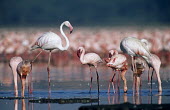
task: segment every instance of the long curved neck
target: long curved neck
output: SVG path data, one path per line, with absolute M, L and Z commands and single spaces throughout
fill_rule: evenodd
M 66 46 L 64 47 L 61 45 L 60 49 L 63 50 L 67 50 L 69 46 L 69 41 L 64 32 L 63 31 L 63 27 L 64 23 L 62 23 L 60 27 L 60 31 L 63 37 L 65 38 L 66 42 Z
M 85 52 L 84 48 L 80 56 L 80 60 L 83 65 L 85 62 L 84 58 Z

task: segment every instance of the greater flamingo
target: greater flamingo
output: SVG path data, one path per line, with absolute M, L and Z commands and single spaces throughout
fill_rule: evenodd
M 79 47 L 77 51 L 77 56 L 79 57 L 82 64 L 87 64 L 89 66 L 90 70 L 91 80 L 90 87 L 90 91 L 88 92 L 91 92 L 92 84 L 93 77 L 92 76 L 91 66 L 94 66 L 96 70 L 97 79 L 98 89 L 98 94 L 99 92 L 99 77 L 97 69 L 97 65 L 102 62 L 102 60 L 98 54 L 94 53 L 86 53 L 85 55 L 85 49 L 83 47 Z
M 50 61 L 52 49 L 53 51 L 54 49 L 63 51 L 68 49 L 69 45 L 69 41 L 64 32 L 63 31 L 63 26 L 65 25 L 70 28 L 70 34 L 72 33 L 73 29 L 73 28 L 69 21 L 66 21 L 62 23 L 60 27 L 60 31 L 63 37 L 64 37 L 66 41 L 66 45 L 67 46 L 63 47 L 61 38 L 56 34 L 52 32 L 47 32 L 40 36 L 32 47 L 32 50 L 39 48 L 41 48 L 41 49 L 49 51 L 49 56 L 47 69 L 48 75 L 49 91 L 49 97 L 51 93 L 50 82 Z M 40 52 L 35 58 L 33 61 L 39 56 L 42 51 L 40 51 Z
M 144 58 L 148 65 L 148 66 L 153 68 L 156 72 L 157 77 L 158 81 L 158 86 L 159 84 L 158 91 L 161 92 L 162 90 L 161 81 L 159 71 L 160 67 L 160 63 L 159 65 L 156 63 L 154 63 L 158 61 L 155 56 L 154 56 L 150 53 L 148 48 L 146 42 L 143 41 L 133 37 L 127 37 L 123 39 L 120 44 L 120 49 L 125 53 L 129 54 L 132 58 L 132 66 L 135 73 L 137 71 L 135 62 L 134 61 L 134 57 L 138 56 Z
M 20 57 L 12 57 L 10 60 L 10 61 L 9 65 L 12 71 L 14 79 L 14 93 L 17 98 L 18 94 L 18 90 L 17 77 L 17 73 L 16 68 L 17 70 L 17 66 L 22 60 L 22 58 Z
M 25 89 L 26 79 L 27 75 L 31 72 L 32 66 L 31 62 L 27 60 L 24 60 L 20 62 L 17 66 L 17 73 L 18 73 L 21 80 L 22 88 L 22 93 L 21 94 L 23 98 L 24 96 Z
M 122 54 L 119 54 L 117 50 L 113 50 L 109 51 L 109 58 L 104 60 L 106 61 L 108 67 L 112 68 L 113 70 L 114 71 L 120 71 L 121 73 L 121 77 L 124 82 L 124 91 L 126 94 L 127 90 L 127 82 L 125 76 L 126 72 L 128 68 L 128 65 L 126 56 Z M 112 82 L 112 84 L 114 92 L 115 92 L 114 87 L 113 81 L 116 74 L 115 72 L 114 73 L 109 83 L 108 90 L 108 94 L 110 91 L 110 82 Z

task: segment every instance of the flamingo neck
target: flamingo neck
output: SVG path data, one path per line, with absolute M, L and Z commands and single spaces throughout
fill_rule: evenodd
M 63 37 L 65 38 L 66 42 L 66 46 L 64 48 L 61 44 L 60 50 L 63 50 L 61 51 L 66 50 L 67 50 L 69 46 L 69 41 L 67 37 L 63 31 L 63 27 L 64 23 L 62 23 L 60 27 L 60 31 Z
M 84 48 L 80 56 L 80 60 L 82 64 L 85 64 L 84 55 L 85 55 L 85 51 Z

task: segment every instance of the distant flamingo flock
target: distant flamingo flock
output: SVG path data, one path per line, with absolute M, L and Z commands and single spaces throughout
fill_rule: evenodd
M 43 34 L 39 31 L 35 33 L 35 30 L 30 30 L 27 34 L 23 32 L 14 32 L 10 31 L 8 34 L 6 31 L 0 34 L 1 41 L 0 42 L 0 56 L 9 56 L 9 64 L 11 68 L 13 74 L 14 80 L 14 90 L 15 96 L 18 96 L 17 75 L 21 78 L 22 88 L 21 96 L 24 97 L 24 93 L 26 81 L 26 77 L 31 73 L 32 68 L 32 64 L 40 57 L 45 53 L 47 53 L 42 50 L 49 52 L 49 57 L 44 57 L 48 59 L 47 69 L 48 77 L 48 82 L 49 98 L 51 93 L 50 82 L 50 66 L 51 58 L 55 59 L 53 58 L 60 59 L 56 57 L 52 57 L 52 52 L 54 53 L 57 51 L 68 51 L 74 54 L 73 56 L 77 53 L 76 59 L 79 59 L 83 65 L 88 65 L 90 70 L 90 75 L 89 73 L 90 81 L 90 93 L 92 90 L 92 83 L 93 79 L 92 74 L 92 67 L 95 67 L 97 77 L 98 93 L 100 92 L 100 86 L 99 81 L 102 80 L 102 77 L 98 78 L 100 73 L 97 69 L 100 65 L 104 64 L 109 67 L 113 70 L 113 75 L 110 79 L 108 87 L 108 94 L 110 91 L 110 84 L 112 82 L 113 92 L 120 92 L 115 90 L 115 82 L 114 84 L 115 75 L 121 76 L 124 85 L 123 90 L 125 93 L 128 92 L 128 88 L 127 81 L 125 76 L 127 69 L 131 68 L 133 77 L 133 89 L 134 93 L 139 93 L 139 86 L 141 87 L 142 83 L 141 82 L 140 77 L 147 66 L 153 70 L 151 78 L 148 69 L 148 82 L 152 81 L 153 73 L 155 72 L 157 77 L 158 83 L 158 91 L 161 92 L 162 88 L 160 74 L 159 69 L 160 71 L 161 62 L 160 58 L 156 55 L 152 54 L 162 50 L 166 51 L 170 51 L 170 30 L 161 31 L 155 30 L 150 30 L 151 32 L 144 30 L 143 31 L 139 30 L 134 31 L 132 30 L 110 30 L 112 29 L 104 30 L 98 30 L 92 31 L 82 28 L 74 34 L 70 35 L 67 32 L 67 30 L 63 31 L 63 27 L 64 25 L 70 29 L 71 34 L 73 30 L 72 24 L 68 21 L 64 21 L 60 26 L 60 33 L 52 30 Z M 100 54 L 96 54 L 100 52 L 107 54 L 109 53 L 109 57 L 107 59 L 104 54 L 101 58 Z M 131 66 L 130 68 L 128 62 L 129 61 L 127 55 L 131 57 Z M 31 55 L 32 57 L 26 57 L 26 55 Z M 31 60 L 24 60 L 25 58 L 29 58 Z M 117 86 L 119 90 L 119 89 L 119 81 Z M 21 54 L 23 58 L 19 57 Z M 27 37 L 29 36 L 35 36 L 33 37 Z M 134 37 L 128 37 L 132 35 Z M 62 52 L 59 54 L 65 54 Z M 87 50 L 87 53 L 84 51 Z M 151 87 L 152 90 L 152 84 Z

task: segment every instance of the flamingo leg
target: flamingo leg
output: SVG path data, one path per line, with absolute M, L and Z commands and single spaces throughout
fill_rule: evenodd
M 22 77 L 21 75 L 21 79 L 22 89 L 21 96 L 24 97 L 25 90 L 26 78 L 22 78 Z
M 92 85 L 92 79 L 93 81 L 92 73 L 91 66 L 89 66 L 90 70 L 90 78 L 91 76 L 90 88 L 89 93 L 91 93 Z
M 135 61 L 133 56 L 131 56 L 132 58 L 132 64 L 133 72 L 137 73 L 136 72 L 136 67 L 135 69 L 136 64 L 135 66 Z
M 113 89 L 114 94 L 115 93 L 114 82 L 114 78 L 116 74 L 115 71 L 111 80 Z
M 48 87 L 49 97 L 50 99 L 51 93 L 50 80 L 50 60 L 51 56 L 51 52 L 50 50 L 49 56 L 47 69 L 48 73 L 48 85 L 49 83 Z
M 42 49 L 32 61 L 33 63 L 35 61 L 42 52 Z
M 125 76 L 125 74 L 127 70 L 123 70 L 122 72 L 121 70 L 121 78 L 124 82 L 124 93 L 127 93 L 127 82 Z
M 98 90 L 98 94 L 99 92 L 99 77 L 97 69 L 97 67 L 95 67 L 96 71 L 97 78 Z

